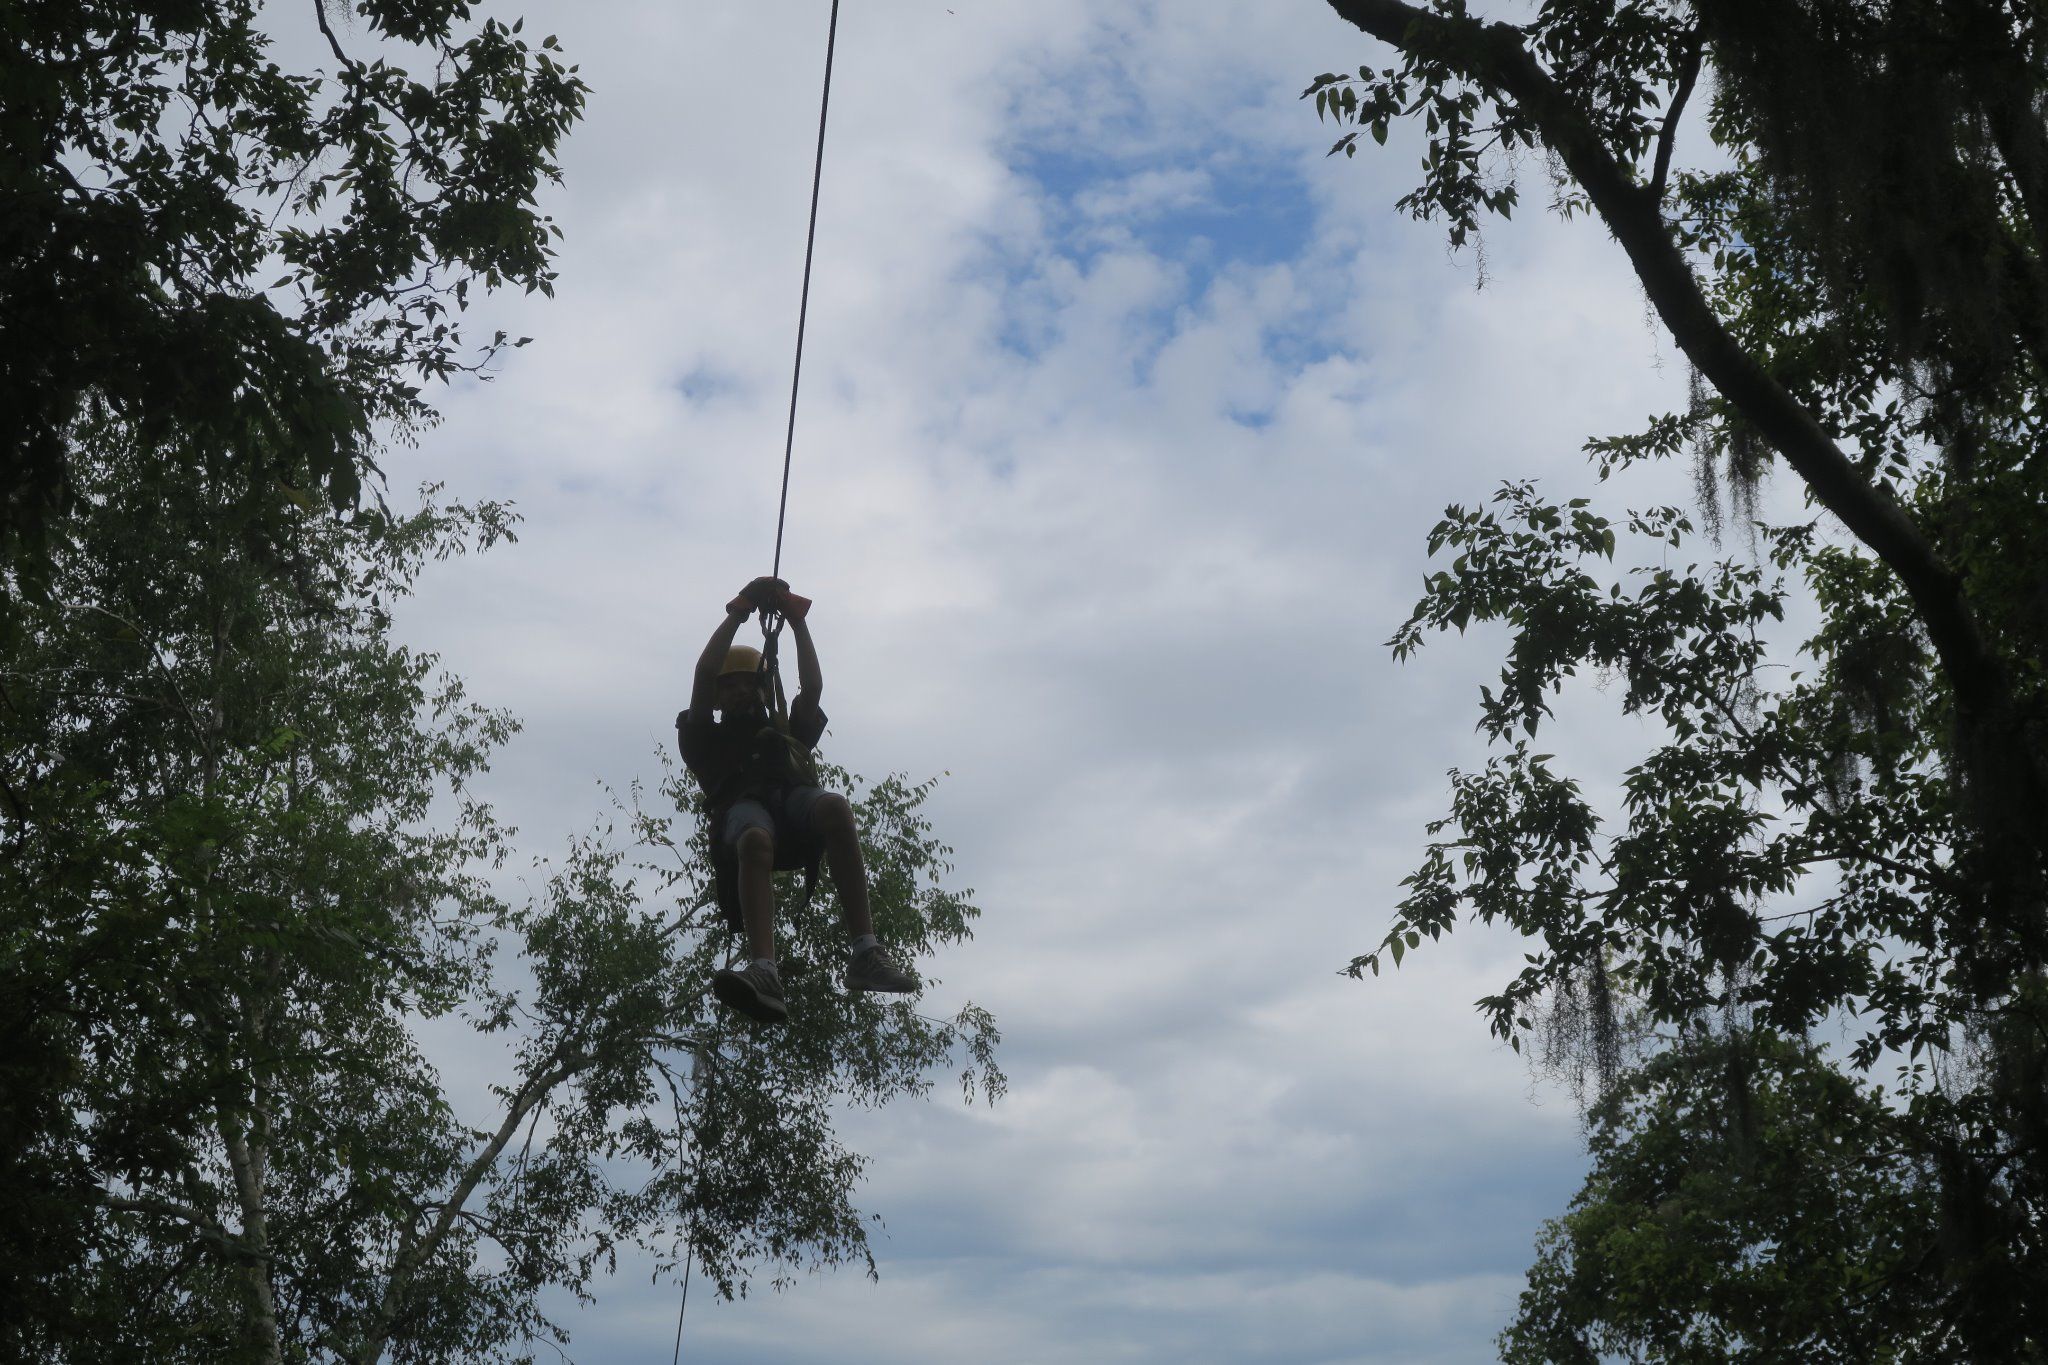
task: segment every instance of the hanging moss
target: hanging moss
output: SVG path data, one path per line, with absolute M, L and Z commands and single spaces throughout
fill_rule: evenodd
M 1729 516 L 1748 531 L 1753 544 L 1758 513 L 1758 493 L 1771 456 L 1771 448 L 1754 426 L 1718 398 L 1695 367 L 1689 370 L 1689 418 L 1696 500 L 1703 528 L 1716 544 L 1721 542 Z M 1726 489 L 1727 514 L 1723 512 L 1723 485 Z
M 1626 1036 L 1603 954 L 1594 951 L 1576 969 L 1563 974 L 1552 991 L 1540 1021 L 1538 1059 L 1545 1070 L 1568 1086 L 1583 1112 L 1611 1093 L 1624 1068 Z
M 2048 225 L 2048 137 L 2041 128 L 2042 56 L 2029 22 L 2016 30 L 2007 6 L 1990 0 L 1889 0 L 1701 0 L 1696 9 L 1713 51 L 1723 112 L 1739 120 L 1800 239 L 1812 243 L 1827 294 L 1844 313 L 1871 303 L 1885 320 L 1894 361 L 1966 401 L 2010 372 L 2024 347 L 2041 342 L 2041 230 Z

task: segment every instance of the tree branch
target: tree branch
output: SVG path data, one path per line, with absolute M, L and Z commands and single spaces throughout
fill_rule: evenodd
M 333 54 L 346 70 L 354 70 L 357 64 L 342 49 L 334 32 L 330 25 L 326 10 L 325 0 L 314 0 L 314 6 L 318 28 L 325 38 Z
M 1360 30 L 1405 52 L 1425 53 L 1491 93 L 1513 99 L 1591 202 L 1629 257 L 1658 316 L 1699 372 L 1776 448 L 1820 503 L 1896 574 L 1922 619 L 1963 716 L 1973 725 L 1989 724 L 1998 737 L 1986 743 L 1985 761 L 2012 765 L 2035 809 L 2048 808 L 2048 776 L 2020 740 L 2009 683 L 1965 601 L 1962 582 L 1895 500 L 1865 478 L 1807 409 L 1728 333 L 1662 221 L 1659 202 L 1610 152 L 1591 122 L 1544 71 L 1513 26 L 1430 13 L 1398 0 L 1328 0 L 1333 10 Z
M 1659 134 L 1650 189 L 1653 199 L 1661 207 L 1665 197 L 1668 173 L 1674 149 L 1676 131 L 1685 106 L 1694 88 L 1701 70 L 1704 50 L 1704 38 L 1699 30 L 1695 28 L 1688 50 L 1682 62 L 1674 94 Z
M 148 1197 L 116 1196 L 100 1192 L 90 1197 L 94 1203 L 116 1211 L 144 1213 L 168 1218 L 190 1225 L 208 1240 L 239 1256 L 255 1258 L 257 1254 L 241 1246 L 220 1223 L 196 1209 L 170 1201 Z
M 83 601 L 61 604 L 68 609 L 99 614 L 133 633 L 150 651 L 151 661 L 162 676 L 173 700 L 205 752 L 210 758 L 213 753 L 213 727 L 202 722 L 186 698 L 176 676 L 164 662 L 161 647 L 141 625 L 97 603 Z
M 395 1259 L 358 1357 L 365 1363 L 379 1360 L 413 1278 L 438 1250 L 463 1211 L 469 1198 L 509 1145 L 529 1113 L 550 1095 L 554 1088 L 597 1059 L 588 1052 L 550 1058 L 552 1064 L 527 1080 L 515 1093 L 501 1125 L 465 1168 L 427 1231 L 406 1243 Z

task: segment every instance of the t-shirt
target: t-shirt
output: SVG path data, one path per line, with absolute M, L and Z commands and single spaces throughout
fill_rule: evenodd
M 773 717 L 761 714 L 740 718 L 707 714 L 700 719 L 687 709 L 676 716 L 680 747 L 686 765 L 699 784 L 710 812 L 720 811 L 746 796 L 762 796 L 817 781 L 809 756 L 825 730 L 826 718 L 820 707 L 800 694 L 791 708 L 785 729 Z

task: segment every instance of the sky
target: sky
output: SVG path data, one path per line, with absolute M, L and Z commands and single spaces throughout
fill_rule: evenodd
M 1562 1211 L 1586 1168 L 1572 1097 L 1492 1039 L 1472 1003 L 1514 974 L 1527 944 L 1475 926 L 1362 984 L 1341 969 L 1379 939 L 1457 766 L 1478 763 L 1477 690 L 1497 674 L 1502 636 L 1478 629 L 1396 665 L 1384 645 L 1416 599 L 1435 517 L 1518 476 L 1613 510 L 1687 498 L 1683 470 L 1599 485 L 1579 446 L 1684 404 L 1684 369 L 1603 230 L 1549 216 L 1542 163 L 1527 166 L 1522 214 L 1462 254 L 1393 207 L 1418 176 L 1420 145 L 1405 129 L 1347 162 L 1298 94 L 1315 74 L 1388 58 L 1317 0 L 847 0 L 840 28 L 783 571 L 814 606 L 834 760 L 862 774 L 943 775 L 928 810 L 983 914 L 973 942 L 930 964 L 932 1013 L 972 1000 L 996 1014 L 1011 1090 L 994 1108 L 964 1106 L 953 1091 L 843 1118 L 841 1137 L 872 1161 L 857 1202 L 875 1215 L 878 1277 L 827 1272 L 729 1304 L 693 1290 L 681 1358 L 699 1362 L 1455 1362 L 1483 1360 L 1512 1310 L 1541 1220 Z M 431 568 L 402 628 L 524 725 L 482 790 L 534 851 L 552 851 L 604 809 L 603 788 L 655 777 L 693 661 L 731 594 L 770 566 L 828 0 L 502 4 L 561 41 L 593 90 L 546 205 L 563 230 L 557 296 L 491 299 L 474 324 L 534 337 L 486 382 L 443 391 L 444 423 L 384 458 L 392 490 L 444 480 L 452 497 L 511 499 L 524 515 L 519 544 Z M 677 1291 L 628 1261 L 588 1311 L 564 1310 L 575 1360 L 603 1365 L 671 1358 Z M 1649 736 L 1592 687 L 1561 702 L 1560 765 L 1600 790 Z

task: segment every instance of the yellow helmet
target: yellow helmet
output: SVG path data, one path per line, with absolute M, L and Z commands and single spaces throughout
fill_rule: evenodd
M 761 664 L 761 653 L 751 646 L 735 644 L 729 648 L 719 676 L 735 674 L 753 674 L 759 671 Z

